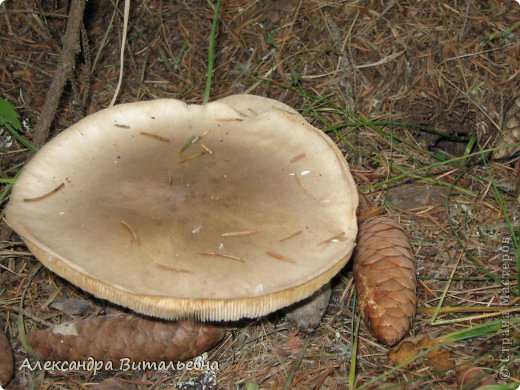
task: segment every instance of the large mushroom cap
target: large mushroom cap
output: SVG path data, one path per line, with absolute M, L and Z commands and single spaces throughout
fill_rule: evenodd
M 43 147 L 26 166 L 13 190 L 6 215 L 7 222 L 23 239 L 38 259 L 54 272 L 94 295 L 128 307 L 138 312 L 171 319 L 189 317 L 205 320 L 232 320 L 263 315 L 307 297 L 329 280 L 345 265 L 353 250 L 357 229 L 355 215 L 358 200 L 355 186 L 343 156 L 327 136 L 307 123 L 295 110 L 274 100 L 248 95 L 236 95 L 202 106 L 185 104 L 176 100 L 158 100 L 118 105 L 89 116 L 64 131 Z

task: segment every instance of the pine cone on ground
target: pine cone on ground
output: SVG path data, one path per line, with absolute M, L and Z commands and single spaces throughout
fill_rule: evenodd
M 13 375 L 14 363 L 13 353 L 11 347 L 7 338 L 5 334 L 0 330 L 0 386 L 5 386 L 11 379 Z
M 515 99 L 513 103 L 509 108 L 505 115 L 502 133 L 498 141 L 496 146 L 500 148 L 492 154 L 493 159 L 501 159 L 510 157 L 520 150 L 520 145 L 505 147 L 506 145 L 520 142 L 520 96 Z
M 454 368 L 457 376 L 457 382 L 461 388 L 469 390 L 483 388 L 481 387 L 497 384 L 492 374 L 493 370 L 486 370 L 475 366 L 471 364 L 464 364 Z
M 354 277 L 358 298 L 360 310 L 367 326 L 378 340 L 389 346 L 395 345 L 406 333 L 410 328 L 415 315 L 416 297 L 416 269 L 411 247 L 407 236 L 400 226 L 387 216 L 377 216 L 369 219 L 360 226 L 358 236 L 356 251 L 354 257 Z
M 83 361 L 91 357 L 97 361 L 120 363 L 122 358 L 127 358 L 134 362 L 173 361 L 181 361 L 190 359 L 199 355 L 215 346 L 224 336 L 225 332 L 224 328 L 212 325 L 187 321 L 174 322 L 151 319 L 129 314 L 119 314 L 91 318 L 58 325 L 50 329 L 31 331 L 28 336 L 32 347 L 41 358 L 49 360 L 78 361 Z

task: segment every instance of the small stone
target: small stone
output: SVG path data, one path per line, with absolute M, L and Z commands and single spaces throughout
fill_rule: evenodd
M 298 328 L 302 332 L 306 332 L 311 333 L 319 326 L 328 306 L 331 294 L 331 286 L 329 282 L 308 298 L 302 301 L 295 303 L 284 310 L 286 318 L 290 321 L 295 322 Z
M 520 123 L 518 119 L 514 117 L 512 117 L 507 121 L 506 126 L 507 128 L 512 129 L 513 129 L 519 126 Z
M 60 301 L 54 302 L 49 306 L 63 313 L 71 316 L 76 315 L 82 315 L 86 314 L 90 307 L 89 301 L 81 299 L 68 298 Z
M 444 191 L 440 188 L 436 186 L 432 186 L 428 185 L 424 186 L 412 185 L 404 185 L 393 188 L 388 191 L 387 200 L 395 207 L 401 210 L 406 210 L 422 208 L 430 206 L 442 205 L 444 202 Z

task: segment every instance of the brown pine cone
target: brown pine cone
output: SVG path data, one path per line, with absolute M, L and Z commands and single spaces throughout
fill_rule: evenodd
M 493 159 L 499 159 L 511 157 L 520 150 L 520 145 L 515 146 L 503 147 L 506 145 L 520 142 L 520 96 L 515 99 L 513 103 L 509 108 L 505 115 L 502 133 L 498 141 L 496 147 L 501 147 L 492 154 Z
M 9 382 L 13 375 L 14 359 L 12 350 L 8 340 L 5 334 L 0 330 L 0 386 L 5 386 Z
M 173 361 L 181 361 L 193 358 L 216 345 L 224 337 L 225 329 L 212 325 L 187 321 L 173 322 L 143 318 L 139 316 L 128 314 L 118 314 L 91 318 L 58 325 L 48 329 L 29 332 L 29 340 L 33 348 L 40 357 L 47 360 L 76 361 L 83 361 L 91 357 L 97 361 L 112 362 L 118 365 L 124 357 L 134 362 Z
M 492 370 L 487 371 L 481 368 L 475 366 L 471 364 L 464 364 L 454 368 L 457 376 L 457 382 L 461 388 L 468 389 L 477 389 L 486 386 L 496 384 L 492 374 Z
M 416 299 L 416 269 L 411 247 L 407 236 L 400 226 L 387 216 L 377 216 L 369 219 L 360 226 L 358 235 L 356 251 L 354 257 L 354 277 L 360 309 L 366 324 L 377 339 L 383 343 L 390 346 L 395 345 L 406 333 L 410 328 L 415 315 Z

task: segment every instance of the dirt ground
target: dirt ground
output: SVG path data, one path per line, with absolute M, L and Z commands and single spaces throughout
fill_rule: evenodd
M 15 376 L 7 389 L 134 388 L 179 389 L 220 388 L 266 389 L 423 388 L 460 388 L 461 380 L 453 368 L 465 363 L 478 368 L 493 381 L 514 387 L 520 383 L 518 323 L 511 320 L 518 314 L 518 257 L 519 248 L 510 243 L 520 240 L 520 160 L 517 152 L 495 161 L 491 156 L 520 87 L 520 6 L 514 1 L 435 1 L 223 0 L 218 23 L 211 100 L 237 93 L 250 93 L 273 98 L 292 106 L 335 141 L 349 163 L 359 189 L 373 205 L 371 210 L 393 216 L 409 234 L 417 263 L 418 305 L 411 335 L 444 339 L 441 355 L 417 358 L 413 363 L 399 366 L 389 358 L 388 348 L 376 342 L 363 323 L 356 331 L 357 317 L 350 263 L 333 281 L 333 295 L 323 322 L 313 334 L 301 333 L 279 313 L 231 325 L 223 342 L 209 352 L 208 361 L 218 362 L 218 370 L 164 372 L 149 370 L 104 372 L 18 370 L 27 355 L 21 341 L 21 331 L 120 310 L 109 303 L 94 298 L 43 268 L 30 278 L 40 264 L 3 221 L 0 233 L 0 325 L 15 351 Z M 117 103 L 160 98 L 174 98 L 201 104 L 206 81 L 209 40 L 214 9 L 211 1 L 143 1 L 131 3 L 123 82 Z M 24 137 L 31 141 L 59 61 L 70 2 L 62 0 L 32 2 L 9 0 L 0 5 L 0 96 L 14 104 L 24 124 Z M 50 129 L 50 138 L 78 120 L 109 105 L 117 84 L 123 22 L 123 1 L 87 1 L 81 33 L 81 48 Z M 28 149 L 1 132 L 0 169 L 3 178 L 13 178 L 30 156 Z M 481 324 L 491 325 L 486 332 L 443 338 Z M 451 361 L 449 367 L 439 365 L 439 361 Z M 23 299 L 23 324 L 19 321 Z M 351 362 L 357 363 L 354 376 Z

